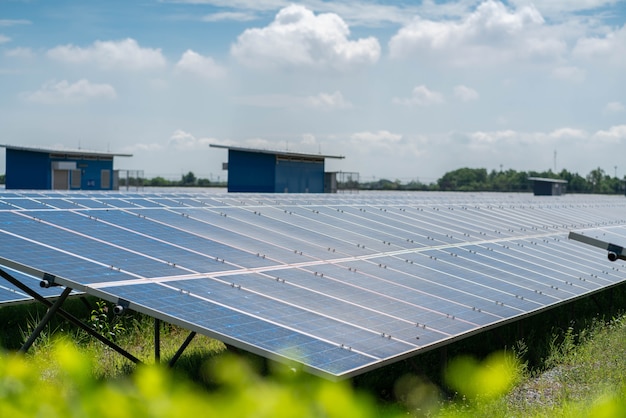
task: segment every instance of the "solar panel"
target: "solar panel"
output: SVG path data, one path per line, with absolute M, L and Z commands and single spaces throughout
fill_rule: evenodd
M 625 282 L 626 268 L 621 261 L 611 264 L 585 245 L 567 239 L 569 230 L 586 230 L 626 242 L 624 197 L 570 195 L 546 198 L 522 194 L 405 193 L 370 193 L 323 195 L 247 195 L 192 192 L 98 193 L 0 193 L 0 264 L 41 278 L 46 272 L 56 283 L 82 291 L 272 359 L 298 361 L 311 371 L 334 379 L 354 376 L 461 338 L 559 305 Z
M 55 298 L 59 296 L 63 289 L 60 287 L 53 287 L 45 289 L 40 288 L 41 279 L 1 265 L 0 268 L 14 277 L 29 288 L 38 293 L 45 298 Z M 31 296 L 11 283 L 0 279 L 0 307 L 4 306 L 27 303 L 33 302 L 34 300 Z

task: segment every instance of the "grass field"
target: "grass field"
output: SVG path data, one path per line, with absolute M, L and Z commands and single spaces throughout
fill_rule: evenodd
M 370 399 L 367 403 L 373 410 L 373 416 L 458 416 L 511 417 L 546 416 L 626 416 L 626 315 L 617 315 L 614 319 L 592 321 L 581 329 L 568 328 L 563 333 L 550 339 L 548 354 L 541 361 L 530 366 L 526 359 L 533 348 L 519 342 L 515 350 L 515 360 L 496 356 L 479 360 L 465 357 L 465 362 L 452 359 L 447 366 L 457 372 L 445 372 L 440 383 L 438 377 L 409 374 L 398 378 L 386 391 L 394 395 L 381 400 L 379 394 L 360 385 L 357 389 L 341 385 L 332 390 L 345 394 L 344 402 L 350 403 L 362 395 Z M 25 357 L 26 361 L 38 366 L 40 376 L 56 376 L 55 372 L 45 371 L 59 362 L 55 342 L 59 336 L 75 345 L 83 356 L 89 359 L 87 374 L 97 382 L 133 380 L 138 371 L 134 364 L 81 331 L 55 320 L 45 330 Z M 68 309 L 146 363 L 154 363 L 154 319 L 138 314 L 113 316 L 107 303 L 89 299 L 90 308 L 78 300 L 70 301 Z M 175 381 L 185 381 L 207 396 L 216 396 L 223 390 L 233 391 L 233 387 L 227 385 L 206 366 L 213 359 L 220 359 L 227 350 L 223 344 L 207 337 L 197 336 L 174 367 Z M 0 308 L 0 342 L 5 350 L 16 350 L 45 311 L 36 305 Z M 232 366 L 232 374 L 239 370 L 252 385 L 260 385 L 257 402 L 263 403 L 263 390 L 267 390 L 267 382 L 277 382 L 272 396 L 287 397 L 281 390 L 289 392 L 300 383 L 275 377 L 257 364 L 252 367 Z M 161 353 L 163 361 L 168 361 L 188 335 L 188 331 L 166 324 L 161 324 Z M 246 391 L 244 396 L 256 396 Z M 316 382 L 322 379 L 307 378 Z M 3 393 L 0 383 L 0 400 Z M 268 398 L 267 402 L 277 402 Z

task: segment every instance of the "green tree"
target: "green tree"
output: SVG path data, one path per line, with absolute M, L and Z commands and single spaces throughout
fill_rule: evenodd
M 487 179 L 488 177 L 487 170 L 483 168 L 478 169 L 466 168 L 461 168 L 447 173 L 437 181 L 441 190 L 475 191 L 487 189 Z
M 186 174 L 182 176 L 181 183 L 182 186 L 192 186 L 196 185 L 197 179 L 193 172 L 192 173 L 191 171 Z
M 592 193 L 601 193 L 603 180 L 605 176 L 605 172 L 599 167 L 589 173 L 586 178 L 587 182 L 590 184 Z
M 171 182 L 162 177 L 158 176 L 153 178 L 147 183 L 151 186 L 154 187 L 164 187 L 171 186 Z

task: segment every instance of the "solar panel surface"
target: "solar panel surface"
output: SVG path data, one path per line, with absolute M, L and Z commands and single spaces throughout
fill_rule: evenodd
M 60 287 L 53 287 L 45 289 L 40 288 L 41 279 L 1 265 L 0 268 L 34 291 L 35 291 L 45 298 L 56 298 L 62 293 L 63 289 Z M 10 283 L 0 278 L 0 307 L 5 306 L 32 302 L 35 300 L 22 290 Z
M 626 243 L 626 201 L 621 197 L 580 196 L 536 197 L 525 194 L 377 193 L 321 195 L 250 195 L 164 192 L 128 193 L 15 192 L 0 194 L 0 263 L 20 271 L 54 274 L 56 283 L 103 298 L 269 358 L 297 360 L 313 372 L 332 377 L 353 376 L 460 338 L 558 305 L 623 282 L 626 269 L 622 262 L 610 263 L 590 247 L 566 239 L 569 230 L 587 230 Z

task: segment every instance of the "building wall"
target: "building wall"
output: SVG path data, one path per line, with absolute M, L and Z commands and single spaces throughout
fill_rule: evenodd
M 297 161 L 278 159 L 276 163 L 276 168 L 275 193 L 324 193 L 324 162 Z
M 36 153 L 22 150 L 6 149 L 6 189 L 51 189 L 51 169 L 48 154 L 42 153 Z
M 565 184 L 543 181 L 539 181 L 535 180 L 533 185 L 534 195 L 540 196 L 544 196 L 553 195 L 557 196 L 565 193 L 565 189 L 566 185 Z
M 95 190 L 109 190 L 113 189 L 113 160 L 92 159 L 83 159 L 69 158 L 67 159 L 51 158 L 50 162 L 57 161 L 65 161 L 76 162 L 77 170 L 80 170 L 80 188 L 70 187 L 70 189 Z M 102 170 L 109 170 L 109 180 L 104 184 L 101 183 L 102 175 Z
M 278 157 L 274 154 L 250 152 L 230 149 L 228 160 L 228 192 L 280 193 L 324 193 L 324 160 L 308 161 L 304 159 L 294 159 Z
M 80 158 L 65 158 L 53 155 L 47 152 L 40 152 L 6 149 L 6 189 L 39 189 L 48 190 L 53 189 L 53 162 L 66 162 L 75 163 L 77 170 L 71 170 L 67 176 L 67 189 L 100 190 L 112 190 L 114 185 L 113 158 L 109 157 L 98 158 L 94 157 Z M 103 170 L 109 170 L 109 179 L 106 184 L 102 184 Z
M 276 164 L 275 156 L 271 154 L 255 153 L 236 150 L 229 150 L 228 165 L 228 192 L 244 192 L 271 193 L 275 191 L 274 183 Z

